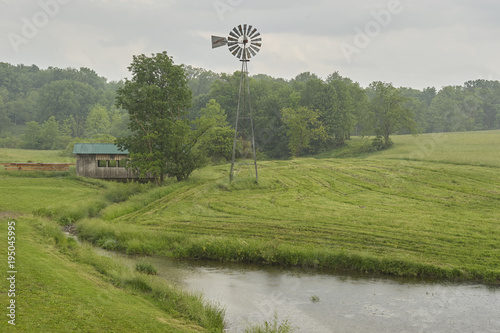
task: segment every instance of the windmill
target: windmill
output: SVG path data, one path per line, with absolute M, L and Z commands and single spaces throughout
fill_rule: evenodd
M 250 25 L 244 24 L 236 27 L 231 30 L 228 37 L 212 36 L 212 48 L 217 48 L 227 45 L 230 52 L 242 62 L 237 112 L 236 117 L 235 132 L 233 144 L 232 158 L 230 174 L 230 181 L 232 182 L 235 176 L 243 165 L 252 165 L 246 162 L 247 157 L 251 152 L 253 155 L 253 164 L 255 168 L 255 174 L 256 182 L 258 182 L 258 176 L 256 156 L 254 128 L 252 114 L 248 73 L 248 63 L 252 57 L 256 56 L 262 45 L 262 40 L 261 35 L 255 28 Z M 237 151 L 240 158 L 239 163 L 236 163 Z M 240 165 L 236 171 L 235 165 Z

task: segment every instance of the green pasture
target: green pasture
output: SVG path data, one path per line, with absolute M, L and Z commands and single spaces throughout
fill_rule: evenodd
M 134 272 L 112 259 L 99 256 L 86 245 L 79 245 L 61 232 L 61 225 L 75 224 L 80 237 L 100 247 L 132 254 L 247 262 L 270 265 L 313 267 L 335 271 L 342 270 L 500 283 L 500 160 L 498 152 L 500 131 L 393 137 L 395 147 L 386 151 L 369 153 L 370 140 L 366 138 L 353 138 L 346 147 L 314 157 L 291 160 L 259 162 L 259 185 L 246 173 L 239 174 L 232 185 L 228 180 L 229 165 L 210 166 L 195 172 L 189 181 L 179 183 L 172 179 L 163 187 L 133 183 L 123 184 L 76 177 L 73 170 L 67 173 L 0 171 L 0 237 L 6 238 L 8 220 L 16 219 L 18 271 L 22 273 L 18 285 L 18 326 L 10 330 L 56 332 L 79 331 L 91 332 L 122 331 L 214 332 L 223 330 L 223 311 L 204 303 L 199 297 L 187 295 L 148 275 Z M 2 163 L 15 161 L 70 162 L 52 152 L 0 149 L 0 159 Z M 6 262 L 5 252 L 0 259 Z M 5 329 L 7 325 L 5 321 L 0 324 Z
M 394 136 L 393 140 L 395 144 L 393 148 L 385 151 L 373 154 L 368 158 L 379 159 L 418 160 L 467 165 L 478 165 L 485 166 L 500 167 L 500 131 L 495 131 L 462 132 L 456 133 L 445 133 L 423 134 L 415 137 L 410 135 L 404 136 Z
M 25 177 L 20 178 L 16 177 L 2 178 L 0 175 L 0 211 L 27 212 L 32 212 L 40 209 L 45 210 L 55 208 L 65 208 L 74 210 L 99 195 L 101 188 L 95 185 L 82 182 L 67 177 L 61 178 L 53 178 L 35 177 L 31 178 Z M 15 172 L 11 170 L 9 173 Z
M 207 168 L 193 177 L 191 181 L 133 197 L 129 201 L 106 207 L 100 219 L 88 219 L 78 223 L 81 236 L 101 246 L 111 244 L 116 249 L 134 253 L 266 263 L 273 264 L 318 266 L 336 269 L 352 269 L 382 272 L 401 275 L 422 275 L 471 279 L 500 279 L 500 226 L 498 218 L 500 210 L 500 198 L 499 169 L 492 167 L 468 166 L 445 163 L 409 161 L 403 165 L 397 160 L 311 159 L 299 159 L 294 161 L 264 162 L 260 164 L 260 184 L 256 185 L 250 180 L 228 184 L 226 167 Z
M 2 148 L 0 151 L 0 163 L 9 163 L 15 162 L 26 163 L 30 162 L 35 163 L 75 163 L 75 158 L 71 157 L 63 156 L 60 151 L 50 150 L 35 150 L 13 149 Z
M 135 253 L 286 265 L 296 265 L 386 273 L 409 276 L 429 276 L 459 279 L 500 281 L 500 162 L 497 150 L 500 131 L 394 137 L 395 148 L 370 155 L 363 151 L 370 141 L 358 138 L 349 143 L 350 147 L 329 153 L 344 158 L 328 158 L 324 154 L 316 158 L 304 158 L 287 161 L 268 161 L 259 163 L 259 185 L 241 175 L 233 185 L 227 181 L 228 166 L 208 167 L 194 174 L 190 182 L 174 183 L 133 197 L 126 202 L 108 206 L 98 219 L 86 219 L 78 224 L 81 236 L 100 246 Z M 359 158 L 345 157 L 357 153 Z

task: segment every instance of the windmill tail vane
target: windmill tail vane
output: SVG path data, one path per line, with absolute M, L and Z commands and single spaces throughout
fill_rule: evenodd
M 212 36 L 212 49 L 227 45 L 227 38 L 223 37 L 216 36 Z

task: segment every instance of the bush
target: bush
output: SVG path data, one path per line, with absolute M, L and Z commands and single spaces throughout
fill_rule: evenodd
M 211 159 L 212 163 L 218 163 L 223 162 L 230 161 L 232 157 L 232 152 L 234 136 L 234 130 L 229 127 L 215 127 L 210 129 L 200 141 L 200 149 Z
M 392 140 L 390 138 L 385 142 L 383 137 L 379 136 L 378 135 L 375 139 L 374 137 L 370 150 L 372 152 L 384 150 L 390 148 L 393 144 Z
M 9 148 L 13 149 L 20 148 L 21 144 L 21 142 L 20 138 L 16 137 L 7 137 L 3 138 L 0 138 L 0 148 Z
M 152 264 L 147 262 L 140 262 L 136 264 L 136 271 L 149 275 L 158 275 L 158 271 L 156 267 Z

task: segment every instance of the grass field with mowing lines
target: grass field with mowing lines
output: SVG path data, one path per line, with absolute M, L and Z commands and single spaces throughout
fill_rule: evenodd
M 234 184 L 227 184 L 227 166 L 210 167 L 195 174 L 190 181 L 180 184 L 174 183 L 150 196 L 146 194 L 138 196 L 125 203 L 109 206 L 103 211 L 102 218 L 82 221 L 79 225 L 81 236 L 101 246 L 110 240 L 115 248 L 129 253 L 158 254 L 177 257 L 189 257 L 288 265 L 318 266 L 333 269 L 350 269 L 410 276 L 427 276 L 500 282 L 500 166 L 497 153 L 491 153 L 500 136 L 500 131 L 489 132 L 448 134 L 447 140 L 436 141 L 435 136 L 427 135 L 415 138 L 410 136 L 395 137 L 396 148 L 356 159 L 303 158 L 290 161 L 269 161 L 259 163 L 260 185 L 240 179 Z M 465 157 L 458 152 L 443 154 L 456 144 L 454 137 L 461 137 Z M 358 146 L 366 144 L 358 138 L 353 144 Z M 475 150 L 476 144 L 475 139 L 483 143 Z

